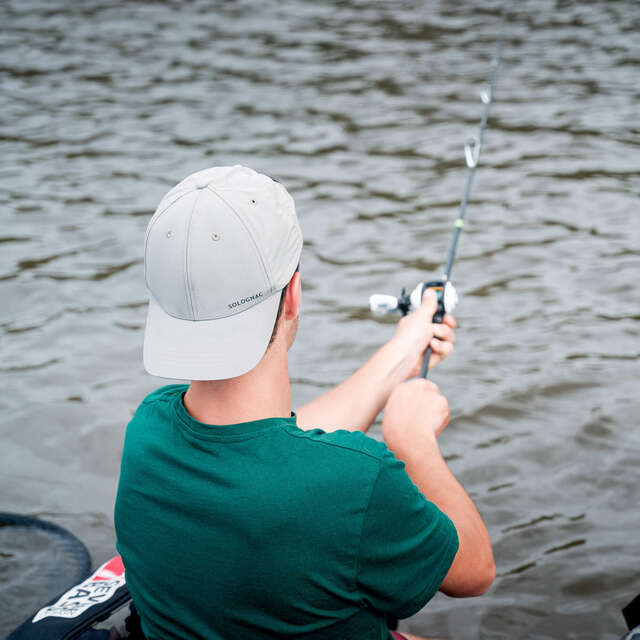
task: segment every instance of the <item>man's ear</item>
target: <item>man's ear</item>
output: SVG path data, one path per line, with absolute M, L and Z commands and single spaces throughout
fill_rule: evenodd
M 289 282 L 287 288 L 284 306 L 284 312 L 285 320 L 290 320 L 294 319 L 299 315 L 301 299 L 301 282 L 300 273 L 296 271 Z

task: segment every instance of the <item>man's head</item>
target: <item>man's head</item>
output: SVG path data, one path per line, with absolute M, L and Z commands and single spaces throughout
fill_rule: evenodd
M 194 380 L 212 380 L 236 377 L 249 371 L 258 363 L 271 343 L 283 339 L 287 347 L 294 341 L 300 297 L 300 283 L 297 271 L 302 245 L 302 238 L 292 199 L 282 185 L 245 167 L 213 167 L 191 175 L 176 186 L 163 198 L 147 228 L 145 248 L 145 279 L 151 295 L 145 335 L 144 364 L 149 373 L 163 377 Z

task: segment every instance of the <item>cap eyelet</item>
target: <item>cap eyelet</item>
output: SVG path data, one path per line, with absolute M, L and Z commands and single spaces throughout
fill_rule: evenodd
M 171 238 L 173 234 L 171 230 L 168 230 L 166 234 L 166 236 L 169 240 Z
M 211 238 L 213 241 L 217 241 L 220 240 L 220 234 L 216 232 L 215 232 L 211 234 Z
M 251 204 L 255 206 L 256 204 L 257 206 L 257 201 L 253 198 L 251 198 L 250 201 Z

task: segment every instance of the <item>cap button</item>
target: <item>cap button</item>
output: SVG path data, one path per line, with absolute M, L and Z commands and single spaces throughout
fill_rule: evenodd
M 194 185 L 195 183 L 195 188 L 199 189 L 203 189 L 207 187 L 211 181 L 209 177 L 205 176 L 201 176 L 196 179 Z

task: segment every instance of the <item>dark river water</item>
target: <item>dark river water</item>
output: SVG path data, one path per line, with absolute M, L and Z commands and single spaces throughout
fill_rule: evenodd
M 142 262 L 144 229 L 160 197 L 185 175 L 207 166 L 242 163 L 279 179 L 295 197 L 305 240 L 302 262 L 303 318 L 290 362 L 296 406 L 342 380 L 394 333 L 394 319 L 373 319 L 366 305 L 371 292 L 394 292 L 440 274 L 466 176 L 462 145 L 482 115 L 478 95 L 487 78 L 500 23 L 500 3 L 467 1 L 305 2 L 301 0 L 206 2 L 6 0 L 0 4 L 0 220 L 0 376 L 0 509 L 41 516 L 71 530 L 88 545 L 95 566 L 115 553 L 112 512 L 125 425 L 142 397 L 162 382 L 143 373 L 141 354 L 146 302 Z M 618 638 L 626 628 L 619 609 L 640 591 L 640 204 L 640 4 L 631 1 L 563 2 L 516 0 L 507 3 L 502 67 L 453 277 L 460 294 L 457 352 L 432 374 L 453 407 L 451 423 L 441 438 L 443 452 L 485 516 L 495 547 L 499 577 L 486 597 L 458 601 L 440 595 L 402 628 L 444 638 Z M 34 580 L 15 597 L 22 573 L 0 572 L 0 634 L 49 597 Z

